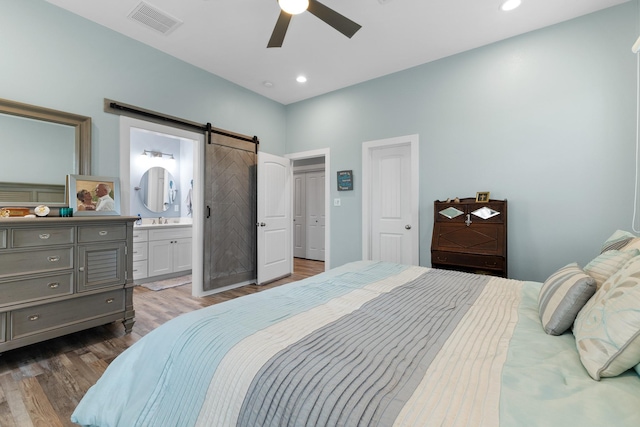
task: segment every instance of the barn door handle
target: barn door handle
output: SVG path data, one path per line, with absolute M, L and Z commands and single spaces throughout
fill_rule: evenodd
M 211 211 L 210 206 L 207 205 L 207 213 L 206 217 L 207 219 L 210 218 L 211 214 Z

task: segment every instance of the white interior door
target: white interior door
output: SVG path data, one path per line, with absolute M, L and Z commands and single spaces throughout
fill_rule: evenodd
M 293 176 L 293 223 L 294 243 L 293 248 L 295 257 L 302 258 L 306 258 L 306 188 L 305 173 L 295 173 Z
M 325 193 L 324 188 L 325 172 L 308 172 L 305 177 L 306 185 L 307 235 L 307 245 L 306 256 L 308 259 L 324 261 L 325 253 L 324 237 L 325 233 Z
M 262 152 L 258 152 L 258 207 L 257 224 L 258 232 L 257 241 L 258 263 L 258 284 L 264 284 L 288 275 L 292 274 L 291 237 L 292 220 L 291 197 L 291 163 L 289 159 Z
M 417 135 L 366 143 L 363 147 L 363 167 L 366 185 L 363 185 L 365 198 L 363 213 L 363 258 L 368 259 L 419 265 L 418 187 L 417 160 Z

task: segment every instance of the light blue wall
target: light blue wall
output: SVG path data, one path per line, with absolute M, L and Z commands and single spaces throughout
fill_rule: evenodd
M 262 150 L 277 154 L 331 147 L 332 198 L 341 197 L 342 207 L 332 207 L 332 266 L 361 258 L 361 180 L 361 142 L 417 133 L 420 137 L 421 264 L 429 266 L 433 200 L 474 195 L 478 191 L 491 191 L 492 197 L 509 199 L 509 237 L 510 275 L 515 278 L 542 280 L 555 269 L 574 260 L 584 264 L 596 255 L 599 245 L 616 228 L 630 229 L 633 209 L 635 121 L 635 58 L 629 51 L 638 34 L 638 9 L 635 1 L 591 15 L 285 107 L 231 83 L 40 0 L 0 1 L 0 97 L 84 115 L 93 118 L 93 174 L 118 176 L 119 116 L 103 113 L 103 98 L 111 99 L 260 138 Z M 335 171 L 353 169 L 355 190 L 338 194 L 335 188 Z
M 92 171 L 94 175 L 119 176 L 119 116 L 103 112 L 103 99 L 107 98 L 200 123 L 211 122 L 213 126 L 239 133 L 259 136 L 262 149 L 275 154 L 285 154 L 285 110 L 284 106 L 144 45 L 41 0 L 9 0 L 0 2 L 0 97 L 25 103 L 33 104 L 92 117 Z
M 477 191 L 491 191 L 491 197 L 509 200 L 509 266 L 511 278 L 543 280 L 558 267 L 577 260 L 583 266 L 597 255 L 601 242 L 617 228 L 630 229 L 633 209 L 635 109 L 635 58 L 629 49 L 638 36 L 637 2 L 632 2 L 574 20 L 308 100 L 287 106 L 287 150 L 293 152 L 331 147 L 332 198 L 341 197 L 343 206 L 331 208 L 332 267 L 361 258 L 361 142 L 411 134 L 420 134 L 420 203 L 421 265 L 429 265 L 434 199 L 475 196 Z M 354 192 L 336 192 L 335 171 L 352 168 L 355 178 Z

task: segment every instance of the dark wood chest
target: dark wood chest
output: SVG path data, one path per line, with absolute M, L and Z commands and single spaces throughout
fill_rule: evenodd
M 434 268 L 452 269 L 461 271 L 507 277 L 507 200 L 490 200 L 486 202 L 476 202 L 476 198 L 465 198 L 458 201 L 434 201 L 434 222 L 431 251 L 431 261 Z

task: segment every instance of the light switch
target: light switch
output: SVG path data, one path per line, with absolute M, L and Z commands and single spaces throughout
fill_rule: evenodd
M 339 198 L 335 198 L 334 201 L 334 206 L 341 206 L 341 199 Z

